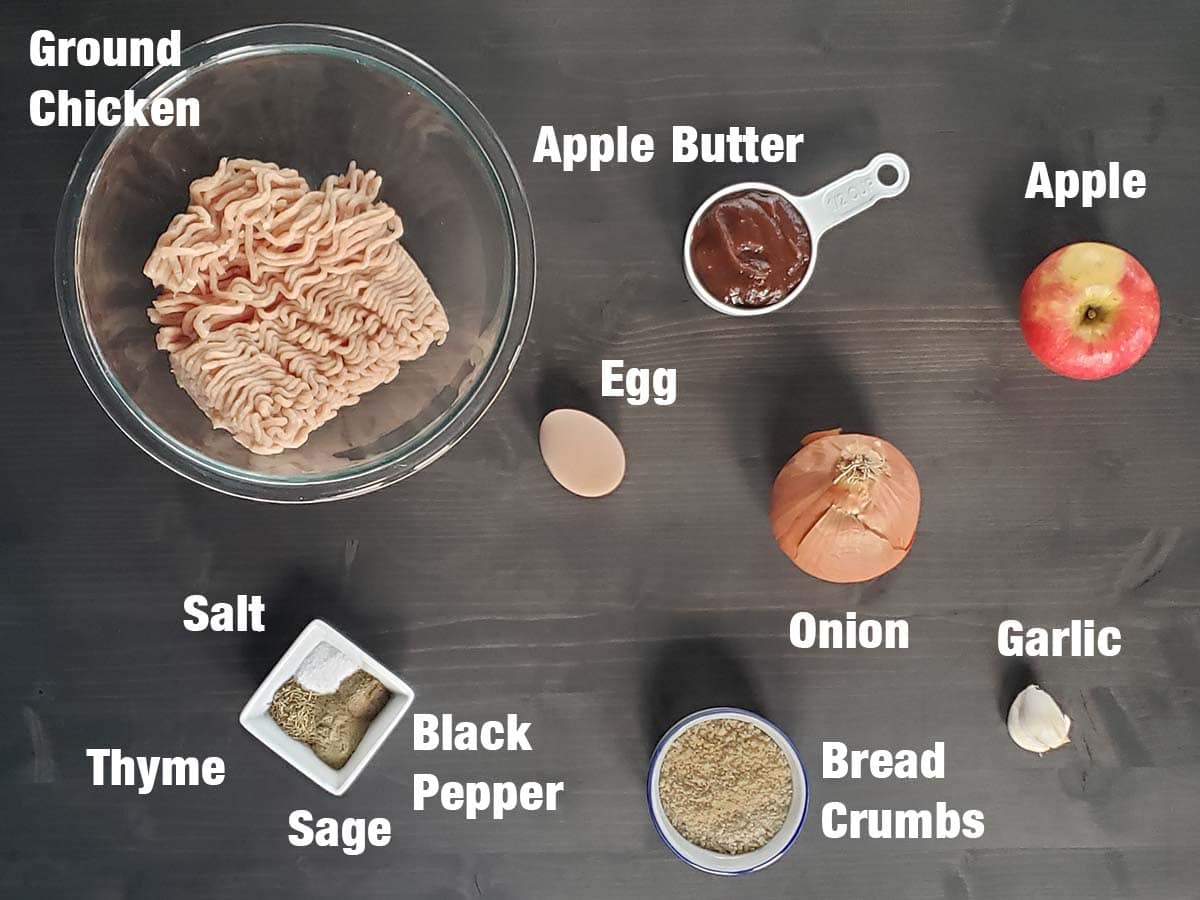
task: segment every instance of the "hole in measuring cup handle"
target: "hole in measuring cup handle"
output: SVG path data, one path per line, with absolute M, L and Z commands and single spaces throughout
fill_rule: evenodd
M 875 182 L 885 192 L 883 196 L 894 196 L 904 191 L 909 183 L 909 169 L 903 158 L 893 153 L 882 153 L 873 158 L 866 169 L 873 174 Z

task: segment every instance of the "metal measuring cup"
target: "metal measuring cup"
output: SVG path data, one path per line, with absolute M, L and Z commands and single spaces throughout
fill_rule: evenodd
M 909 182 L 909 170 L 905 160 L 893 153 L 881 153 L 873 158 L 866 167 L 853 171 L 807 195 L 794 195 L 775 185 L 759 182 L 742 182 L 721 189 L 711 195 L 700 205 L 688 224 L 683 245 L 684 268 L 688 282 L 694 292 L 705 304 L 723 314 L 740 317 L 763 315 L 778 311 L 794 300 L 806 287 L 816 266 L 819 239 L 825 232 L 869 208 L 881 199 L 895 197 L 905 190 Z M 782 196 L 798 211 L 809 231 L 811 243 L 811 253 L 808 267 L 800 283 L 781 300 L 762 306 L 734 306 L 709 293 L 700 280 L 692 263 L 692 240 L 698 221 L 711 205 L 725 196 L 750 190 L 766 191 Z M 897 175 L 887 183 L 879 177 L 883 169 L 893 169 Z

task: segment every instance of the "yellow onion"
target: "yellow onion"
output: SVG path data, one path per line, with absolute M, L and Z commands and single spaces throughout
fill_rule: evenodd
M 878 577 L 898 565 L 910 551 L 921 507 L 918 477 L 909 460 L 894 446 L 878 437 L 856 434 L 843 434 L 837 429 L 809 434 L 802 442 L 802 448 L 781 468 L 772 488 L 770 514 L 773 532 L 780 547 L 799 568 L 820 579 L 841 583 L 861 582 Z

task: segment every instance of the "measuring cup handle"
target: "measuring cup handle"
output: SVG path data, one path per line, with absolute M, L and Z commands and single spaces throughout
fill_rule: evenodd
M 905 190 L 909 182 L 909 170 L 905 160 L 893 153 L 881 153 L 873 158 L 866 167 L 851 172 L 801 199 L 802 214 L 815 237 L 871 207 L 880 199 L 897 196 Z M 897 174 L 893 182 L 885 184 L 879 179 L 880 171 L 886 168 L 894 169 Z

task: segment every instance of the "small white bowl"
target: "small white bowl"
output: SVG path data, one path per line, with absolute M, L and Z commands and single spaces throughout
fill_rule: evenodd
M 239 717 L 241 725 L 287 762 L 330 793 L 340 796 L 346 792 L 405 714 L 414 699 L 413 690 L 402 680 L 324 621 L 318 619 L 312 621 L 300 634 L 243 708 Z M 359 668 L 378 679 L 392 696 L 371 723 L 355 751 L 342 769 L 336 770 L 321 761 L 309 746 L 287 735 L 269 715 L 269 708 L 276 691 L 295 674 L 309 653 L 324 641 L 356 662 Z
M 807 814 L 808 802 L 807 779 L 803 764 L 791 740 L 776 726 L 762 717 L 743 709 L 728 707 L 720 707 L 699 711 L 680 720 L 661 739 L 653 754 L 647 781 L 648 800 L 652 821 L 660 837 L 677 857 L 695 868 L 710 874 L 727 876 L 742 875 L 765 868 L 780 858 L 791 846 L 799 835 Z M 704 721 L 722 718 L 736 719 L 756 725 L 776 742 L 787 760 L 791 771 L 793 791 L 792 802 L 783 825 L 777 834 L 757 850 L 742 854 L 723 854 L 708 850 L 690 842 L 672 824 L 663 809 L 659 795 L 659 778 L 666 751 L 685 730 Z

